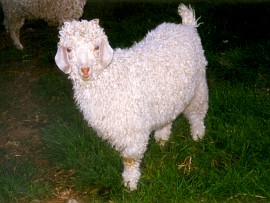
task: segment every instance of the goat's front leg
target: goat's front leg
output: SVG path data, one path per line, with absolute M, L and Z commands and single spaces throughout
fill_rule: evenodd
M 125 186 L 132 191 L 137 189 L 137 185 L 141 175 L 140 168 L 140 162 L 142 161 L 137 159 L 126 157 L 123 158 L 124 170 L 122 174 L 123 180 Z
M 10 33 L 10 35 L 13 41 L 13 43 L 16 47 L 18 50 L 23 50 L 23 46 L 20 42 L 20 40 L 19 31 L 13 31 L 13 29 Z
M 10 35 L 12 39 L 13 43 L 16 47 L 19 50 L 23 50 L 23 46 L 20 41 L 20 30 L 24 23 L 24 19 L 16 19 L 18 20 L 16 24 L 12 25 L 9 29 Z
M 137 185 L 141 175 L 140 168 L 140 164 L 143 157 L 145 150 L 146 152 L 149 137 L 149 133 L 145 133 L 140 134 L 136 134 L 132 136 L 129 137 L 128 142 L 125 143 L 126 145 L 125 149 L 122 152 L 124 170 L 122 174 L 123 180 L 125 186 L 132 191 L 137 189 Z

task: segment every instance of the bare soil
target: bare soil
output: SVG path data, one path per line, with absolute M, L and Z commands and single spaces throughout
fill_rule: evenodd
M 46 180 L 50 180 L 55 187 L 50 197 L 49 197 L 44 200 L 33 200 L 32 203 L 43 202 L 53 203 L 64 202 L 78 202 L 73 198 L 80 196 L 73 191 L 71 177 L 73 175 L 73 171 L 63 171 L 55 166 L 49 165 L 49 162 L 44 155 L 44 146 L 40 137 L 41 128 L 46 126 L 48 123 L 48 116 L 41 107 L 43 102 L 37 99 L 33 94 L 33 86 L 36 85 L 40 78 L 49 72 L 52 72 L 53 68 L 41 66 L 38 57 L 27 57 L 27 60 L 9 62 L 5 64 L 1 64 L 0 85 L 0 164 L 15 163 L 21 160 L 28 160 L 34 163 L 38 171 L 41 167 L 47 174 L 40 174 L 40 177 L 35 177 L 40 181 L 42 181 L 46 175 Z M 13 46 L 9 37 L 6 33 L 1 33 L 0 53 L 9 46 Z M 19 202 L 25 202 L 22 198 Z
M 4 160 L 2 159 L 1 161 L 12 159 L 15 157 L 19 158 L 30 157 L 35 159 L 39 157 L 42 146 L 39 135 L 40 128 L 46 124 L 47 120 L 46 115 L 38 110 L 39 105 L 32 95 L 32 86 L 39 78 L 45 70 L 37 69 L 33 63 L 34 62 L 29 62 L 30 64 L 24 67 L 21 67 L 17 64 L 9 64 L 13 67 L 7 70 L 4 74 L 9 79 L 2 84 L 1 85 L 2 92 L 7 93 L 10 99 L 8 104 L 5 108 L 1 110 L 1 126 L 3 126 L 0 132 L 0 148 L 5 151 Z

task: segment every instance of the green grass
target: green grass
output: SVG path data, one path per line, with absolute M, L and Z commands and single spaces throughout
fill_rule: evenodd
M 235 196 L 244 201 L 260 201 L 259 195 L 269 199 L 270 192 L 269 181 L 269 154 L 269 119 L 269 99 L 264 99 L 267 95 L 259 90 L 251 90 L 241 85 L 231 87 L 229 83 L 210 88 L 210 107 L 207 119 L 207 135 L 203 141 L 194 143 L 189 136 L 189 131 L 187 121 L 181 117 L 174 122 L 173 136 L 162 150 L 152 139 L 149 145 L 149 149 L 146 154 L 142 166 L 142 178 L 140 182 L 138 191 L 132 193 L 125 191 L 122 187 L 120 174 L 122 167 L 118 154 L 103 142 L 88 128 L 79 115 L 75 116 L 73 126 L 66 125 L 64 121 L 54 124 L 43 132 L 43 138 L 48 147 L 48 154 L 50 158 L 65 169 L 75 168 L 75 185 L 101 191 L 105 188 L 111 192 L 105 198 L 117 202 L 135 202 L 139 199 L 143 202 L 174 202 L 223 201 Z M 190 169 L 184 164 L 191 159 Z M 98 200 L 105 200 L 101 195 L 97 195 Z
M 19 161 L 10 161 L 9 163 L 5 163 L 5 165 L 1 165 L 0 170 L 0 198 L 0 202 L 29 202 L 34 199 L 37 199 L 44 196 L 49 194 L 52 188 L 43 180 L 38 178 L 36 175 L 36 169 L 35 165 L 27 160 L 21 160 Z
M 50 33 L 49 44 L 42 40 L 42 36 L 37 36 L 33 39 L 30 35 L 24 38 L 26 44 L 36 39 L 42 44 L 28 47 L 25 53 L 16 52 L 11 46 L 2 51 L 2 64 L 14 60 L 18 62 L 25 57 L 37 57 L 41 66 L 50 66 L 55 68 L 45 74 L 33 85 L 33 94 L 41 104 L 39 108 L 48 115 L 50 123 L 41 130 L 41 137 L 44 143 L 44 153 L 52 167 L 56 167 L 65 171 L 74 170 L 71 176 L 72 184 L 72 190 L 81 194 L 87 202 L 238 202 L 270 202 L 270 196 L 270 118 L 270 85 L 269 70 L 270 64 L 269 51 L 269 23 L 265 19 L 269 18 L 270 3 L 245 4 L 201 3 L 193 3 L 197 14 L 204 23 L 198 28 L 209 64 L 207 69 L 210 99 L 208 114 L 206 120 L 206 136 L 201 142 L 194 142 L 191 138 L 187 121 L 181 116 L 174 122 L 172 137 L 162 149 L 151 139 L 141 167 L 142 175 L 137 191 L 130 192 L 123 187 L 121 177 L 122 163 L 118 153 L 105 142 L 100 139 L 92 129 L 88 127 L 81 114 L 75 105 L 72 96 L 72 87 L 65 75 L 56 70 L 53 61 L 57 40 L 57 36 L 45 28 L 43 34 Z M 86 19 L 99 17 L 113 47 L 126 47 L 141 39 L 148 31 L 163 21 L 176 22 L 180 21 L 176 11 L 178 2 L 164 3 L 164 1 L 146 2 L 111 2 L 107 4 L 103 1 L 89 2 L 84 15 Z M 28 200 L 45 197 L 51 193 L 55 183 L 51 180 L 36 181 L 41 172 L 35 169 L 35 165 L 29 161 L 20 163 L 16 161 L 0 166 L 0 201 L 15 201 L 27 196 Z M 8 105 L 8 98 L 0 101 L 2 108 Z M 8 70 L 8 67 L 3 65 L 0 70 Z M 0 82 L 6 82 L 5 77 L 0 77 Z M 40 50 L 35 54 L 31 54 L 33 50 Z M 4 93 L 5 99 L 9 97 L 8 93 Z M 0 154 L 4 156 L 5 152 L 0 150 Z M 43 26 L 38 28 L 43 31 Z

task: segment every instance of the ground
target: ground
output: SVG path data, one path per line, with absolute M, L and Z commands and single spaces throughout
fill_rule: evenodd
M 39 133 L 40 128 L 46 124 L 47 120 L 46 115 L 38 110 L 38 105 L 31 93 L 33 83 L 37 81 L 41 75 L 41 72 L 47 71 L 43 69 L 42 70 L 35 68 L 35 64 L 32 62 L 28 62 L 34 64 L 24 67 L 17 67 L 14 63 L 15 68 L 6 72 L 8 78 L 11 78 L 0 86 L 6 90 L 4 91 L 8 92 L 12 94 L 9 94 L 11 98 L 8 107 L 10 108 L 5 108 L 1 113 L 1 126 L 4 126 L 0 134 L 0 147 L 5 150 L 5 159 L 11 159 L 15 157 L 23 157 L 28 156 L 35 158 L 39 157 L 42 147 L 40 140 Z
M 41 65 L 38 57 L 27 57 L 27 51 L 22 51 L 24 52 L 17 54 L 26 60 L 19 61 L 15 60 L 0 64 L 2 68 L 0 78 L 1 83 L 0 90 L 1 97 L 0 114 L 0 156 L 1 154 L 0 164 L 10 162 L 22 160 L 31 160 L 36 166 L 36 168 L 51 168 L 46 174 L 47 178 L 53 181 L 55 186 L 54 194 L 46 200 L 42 200 L 42 202 L 54 203 L 61 202 L 70 198 L 78 195 L 71 191 L 71 185 L 68 189 L 66 186 L 71 184 L 69 178 L 73 172 L 60 170 L 56 167 L 48 167 L 48 162 L 45 158 L 43 151 L 44 146 L 40 138 L 40 131 L 42 127 L 46 126 L 48 119 L 48 115 L 42 110 L 41 106 L 44 101 L 39 101 L 33 94 L 33 86 L 36 85 L 40 78 L 49 72 L 55 71 L 53 65 Z M 12 43 L 7 34 L 2 32 L 1 37 L 1 50 L 14 49 Z M 54 28 L 47 28 L 53 31 Z M 36 199 L 35 203 L 40 201 Z M 36 177 L 38 179 L 44 177 Z M 6 60 L 2 58 L 4 62 Z

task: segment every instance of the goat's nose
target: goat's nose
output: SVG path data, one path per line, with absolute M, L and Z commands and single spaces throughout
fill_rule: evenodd
M 81 71 L 83 75 L 83 77 L 87 78 L 88 76 L 89 78 L 89 74 L 90 68 L 88 67 L 83 67 L 82 66 Z

